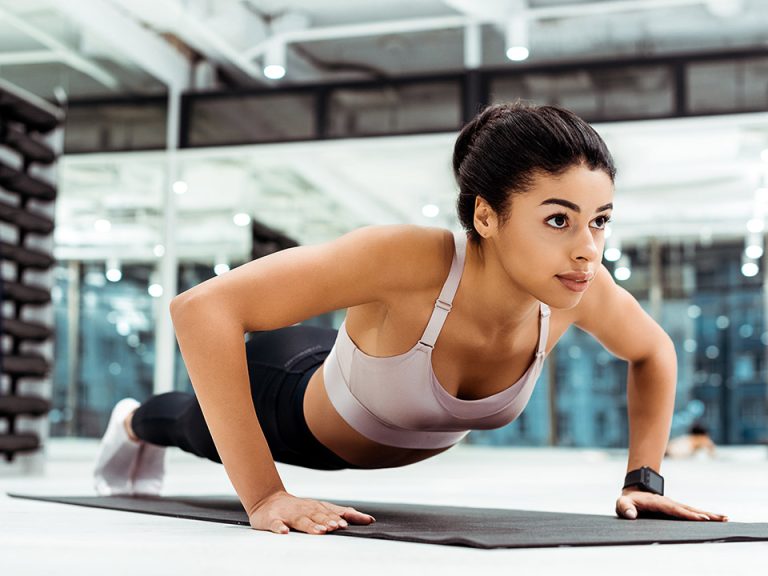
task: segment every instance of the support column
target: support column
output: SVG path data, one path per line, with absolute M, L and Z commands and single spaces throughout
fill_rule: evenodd
M 466 70 L 463 91 L 463 98 L 462 123 L 468 122 L 477 114 L 484 103 L 485 97 L 483 93 L 482 76 L 479 70 L 482 63 L 482 41 L 481 24 L 475 20 L 465 25 L 464 34 L 464 63 Z
M 181 89 L 169 84 L 168 91 L 166 170 L 163 188 L 163 229 L 162 238 L 164 253 L 159 262 L 159 269 L 163 293 L 156 301 L 156 315 L 155 367 L 153 390 L 155 394 L 172 391 L 174 386 L 174 364 L 176 345 L 175 336 L 169 310 L 171 301 L 177 293 L 177 274 L 178 262 L 176 237 L 176 201 L 173 185 L 179 178 L 177 157 L 181 106 Z
M 78 396 L 80 365 L 79 337 L 80 333 L 80 300 L 81 288 L 80 284 L 81 262 L 72 260 L 68 265 L 68 289 L 67 300 L 68 304 L 67 311 L 68 320 L 67 325 L 67 357 L 68 361 L 67 374 L 67 385 L 65 405 L 65 427 L 64 436 L 73 437 L 80 433 L 77 420 L 79 415 L 78 405 L 79 401 Z
M 661 243 L 657 238 L 651 238 L 649 243 L 650 259 L 650 277 L 649 300 L 650 314 L 654 320 L 660 323 L 663 300 L 662 273 L 662 266 Z

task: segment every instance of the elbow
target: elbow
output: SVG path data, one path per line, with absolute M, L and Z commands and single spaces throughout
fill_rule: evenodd
M 655 353 L 658 357 L 675 364 L 677 363 L 677 355 L 674 343 L 671 338 L 665 332 L 660 339 L 660 341 Z
M 174 297 L 171 301 L 169 306 L 169 310 L 174 327 L 178 325 L 182 317 L 185 316 L 190 309 L 192 300 L 196 298 L 196 297 L 192 290 L 188 290 Z
M 667 333 L 662 331 L 655 340 L 655 344 L 644 351 L 642 355 L 628 359 L 632 364 L 639 365 L 662 362 L 665 363 L 671 363 L 676 365 L 677 361 L 677 355 L 674 343 Z
M 169 307 L 170 314 L 175 331 L 199 330 L 200 326 L 219 324 L 241 327 L 229 307 L 223 304 L 220 298 L 216 298 L 209 292 L 191 289 L 174 297 L 171 301 Z
M 183 305 L 185 298 L 184 300 L 183 293 L 174 297 L 171 301 L 169 307 L 170 314 L 173 321 L 175 321 L 179 315 L 180 310 Z
M 182 306 L 183 300 L 182 294 L 181 294 L 174 297 L 170 302 L 169 309 L 172 319 L 177 315 L 181 306 Z

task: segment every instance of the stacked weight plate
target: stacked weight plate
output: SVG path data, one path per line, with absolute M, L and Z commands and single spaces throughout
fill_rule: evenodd
M 2 276 L 0 280 L 0 292 L 2 296 L 2 314 L 0 318 L 2 384 L 0 388 L 0 453 L 10 462 L 17 453 L 33 452 L 41 448 L 41 435 L 20 425 L 23 419 L 43 419 L 50 410 L 50 400 L 40 393 L 35 393 L 35 383 L 47 378 L 51 370 L 52 358 L 35 349 L 52 340 L 54 327 L 37 320 L 40 310 L 51 305 L 51 282 L 42 283 L 35 279 L 51 269 L 54 263 L 51 249 L 41 249 L 41 245 L 48 244 L 54 228 L 52 204 L 57 192 L 51 177 L 57 154 L 53 144 L 58 139 L 52 136 L 60 125 L 62 116 L 58 110 L 45 102 L 37 101 L 11 86 L 0 82 L 0 254 L 2 258 Z

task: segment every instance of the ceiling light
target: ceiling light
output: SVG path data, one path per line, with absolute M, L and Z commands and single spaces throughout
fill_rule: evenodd
M 163 256 L 165 253 L 165 249 L 163 245 L 162 244 L 158 244 L 154 246 L 153 251 L 154 255 L 159 258 Z
M 104 219 L 99 219 L 94 222 L 94 229 L 99 232 L 105 233 L 111 231 L 111 221 Z
M 629 279 L 631 275 L 630 261 L 628 256 L 622 255 L 617 262 L 617 265 L 614 271 L 614 276 L 616 279 L 621 281 Z
M 106 278 L 111 282 L 117 282 L 121 280 L 122 276 L 121 268 L 120 263 L 117 259 L 111 258 L 106 261 Z
M 608 261 L 614 262 L 619 260 L 622 254 L 620 248 L 611 247 L 604 250 L 604 258 Z
M 286 46 L 283 41 L 273 40 L 266 51 L 264 59 L 264 65 L 263 72 L 265 76 L 270 79 L 277 80 L 283 78 L 286 74 Z
M 630 268 L 624 266 L 620 266 L 615 269 L 614 274 L 615 278 L 621 281 L 629 279 L 631 276 L 631 272 Z
M 763 235 L 758 232 L 748 234 L 745 240 L 745 249 L 744 253 L 748 258 L 753 259 L 760 258 L 763 254 Z
M 173 184 L 172 188 L 174 192 L 178 195 L 180 195 L 185 194 L 188 190 L 188 186 L 186 182 L 182 181 L 177 181 Z
M 510 17 L 507 22 L 505 30 L 505 46 L 507 58 L 513 61 L 524 61 L 529 57 L 528 38 L 528 22 L 525 16 L 521 14 Z
M 233 220 L 234 224 L 238 226 L 246 226 L 250 224 L 251 220 L 250 216 L 246 213 L 238 213 L 234 215 Z
M 747 261 L 742 265 L 741 270 L 742 274 L 747 277 L 753 277 L 757 275 L 759 271 L 759 268 L 755 262 Z
M 748 258 L 752 259 L 756 259 L 760 258 L 763 254 L 763 248 L 758 245 L 750 245 L 745 248 L 745 254 Z
M 440 212 L 439 207 L 433 204 L 427 204 L 422 207 L 422 213 L 425 217 L 429 218 L 433 218 L 437 216 Z

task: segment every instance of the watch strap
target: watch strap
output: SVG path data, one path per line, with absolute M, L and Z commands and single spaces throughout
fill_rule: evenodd
M 662 476 L 649 467 L 645 466 L 638 469 L 633 470 L 627 473 L 625 479 L 623 489 L 634 485 L 641 490 L 661 495 L 664 493 L 664 480 Z

